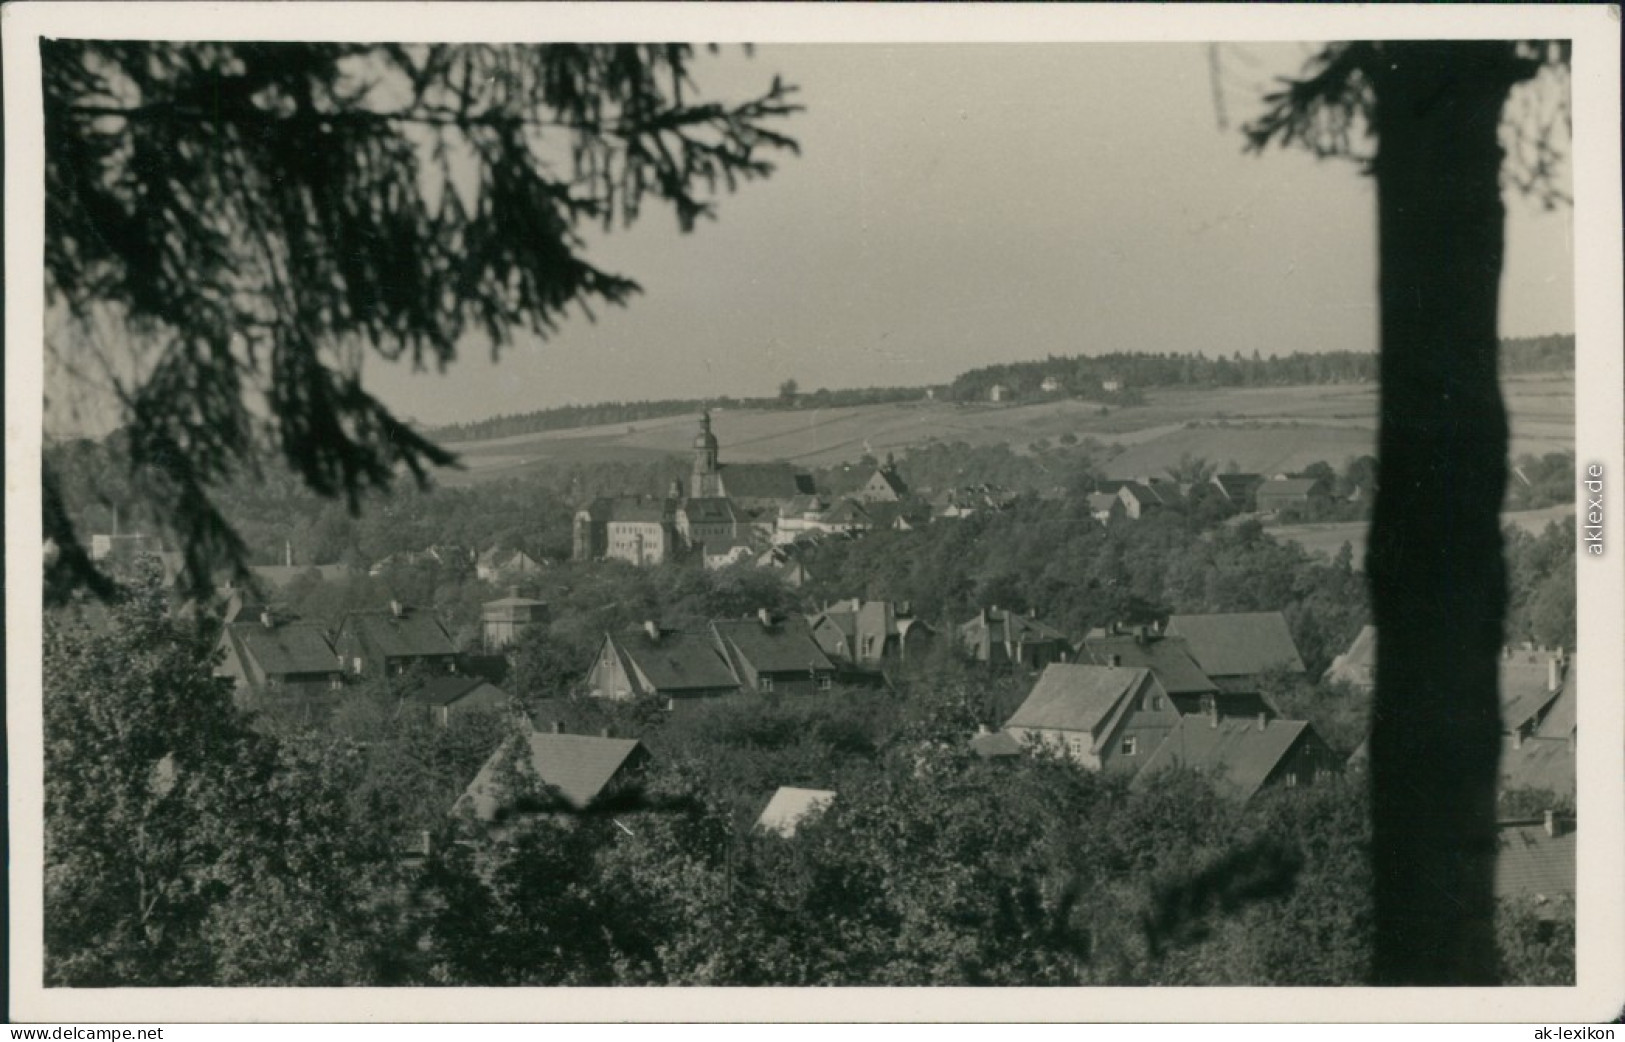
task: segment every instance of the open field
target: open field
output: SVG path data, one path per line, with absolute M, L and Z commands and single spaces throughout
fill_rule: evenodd
M 1200 390 L 1149 390 L 1145 406 L 1104 410 L 1097 404 L 1062 398 L 1006 404 L 921 401 L 813 410 L 722 410 L 712 415 L 724 460 L 757 461 L 781 459 L 812 467 L 857 460 L 866 452 L 881 456 L 931 442 L 1004 443 L 1023 453 L 1032 443 L 1069 434 L 1122 448 L 1103 467 L 1111 477 L 1159 474 L 1185 454 L 1259 473 L 1293 472 L 1319 460 L 1340 468 L 1347 459 L 1374 451 L 1377 399 L 1374 384 Z M 546 464 L 646 459 L 687 454 L 697 417 L 687 415 L 455 444 L 467 470 L 442 478 L 448 484 L 521 476 L 529 469 Z M 1509 377 L 1504 383 L 1511 415 L 1514 455 L 1572 449 L 1574 442 L 1574 387 L 1571 373 Z
M 1295 541 L 1311 552 L 1333 557 L 1346 542 L 1354 549 L 1354 566 L 1357 570 L 1362 568 L 1366 551 L 1367 522 L 1347 522 L 1340 523 L 1306 524 L 1270 527 L 1265 530 L 1277 539 Z M 1575 515 L 1575 504 L 1569 503 L 1536 510 L 1505 512 L 1502 516 L 1503 525 L 1514 524 L 1533 534 L 1541 534 L 1550 523 Z

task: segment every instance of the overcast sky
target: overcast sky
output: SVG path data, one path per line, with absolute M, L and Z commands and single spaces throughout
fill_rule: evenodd
M 629 307 L 601 312 L 596 324 L 575 317 L 548 343 L 521 341 L 494 368 L 484 350 L 463 357 L 446 374 L 416 374 L 373 358 L 366 383 L 402 414 L 431 424 L 603 400 L 772 394 L 789 377 L 805 389 L 938 382 L 985 363 L 1117 350 L 1287 353 L 1376 347 L 1373 185 L 1350 164 L 1283 150 L 1246 155 L 1238 125 L 1257 110 L 1256 89 L 1273 72 L 1295 71 L 1309 47 L 1224 45 L 1216 93 L 1209 49 L 1201 45 L 1031 45 L 764 45 L 748 56 L 736 49 L 706 59 L 696 73 L 707 94 L 738 99 L 765 87 L 775 72 L 800 87 L 806 111 L 785 123 L 803 153 L 784 156 L 775 175 L 720 200 L 717 220 L 681 236 L 669 211 L 649 208 L 635 229 L 589 237 L 591 259 L 644 285 Z M 1509 335 L 1573 331 L 1570 215 L 1513 199 L 1501 328 Z

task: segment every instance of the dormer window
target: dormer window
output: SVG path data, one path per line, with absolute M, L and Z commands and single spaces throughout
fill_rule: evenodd
M 1121 746 L 1121 753 L 1125 756 L 1134 756 L 1137 752 L 1137 736 L 1126 736 L 1122 739 Z

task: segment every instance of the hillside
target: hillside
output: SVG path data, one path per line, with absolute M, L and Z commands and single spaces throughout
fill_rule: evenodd
M 1112 477 L 1161 472 L 1186 454 L 1243 470 L 1270 473 L 1296 470 L 1320 459 L 1339 467 L 1347 459 L 1374 451 L 1377 401 L 1374 384 L 1250 388 L 1147 390 L 1144 406 L 1114 407 L 1064 398 L 1006 404 L 930 401 L 894 402 L 821 409 L 719 409 L 712 416 L 725 461 L 788 460 L 810 468 L 858 460 L 863 454 L 904 456 L 909 448 L 935 442 L 980 445 L 1008 444 L 1017 451 L 1068 435 L 1122 447 L 1102 468 Z M 523 475 L 530 469 L 558 464 L 651 460 L 670 455 L 687 455 L 697 416 L 692 413 L 455 444 L 467 470 L 441 475 L 441 483 L 452 486 Z M 1574 441 L 1574 388 L 1572 374 L 1542 373 L 1507 377 L 1503 382 L 1512 422 L 1512 454 L 1573 450 Z

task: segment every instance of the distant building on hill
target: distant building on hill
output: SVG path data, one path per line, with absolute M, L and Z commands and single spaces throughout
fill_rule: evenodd
M 512 644 L 532 627 L 547 622 L 547 604 L 542 601 L 520 596 L 516 587 L 505 597 L 482 604 L 482 631 L 483 645 L 487 651 L 498 651 Z
M 1259 484 L 1254 493 L 1255 509 L 1262 514 L 1276 514 L 1291 508 L 1306 510 L 1330 501 L 1330 491 L 1326 481 L 1318 478 L 1287 477 L 1270 479 Z

